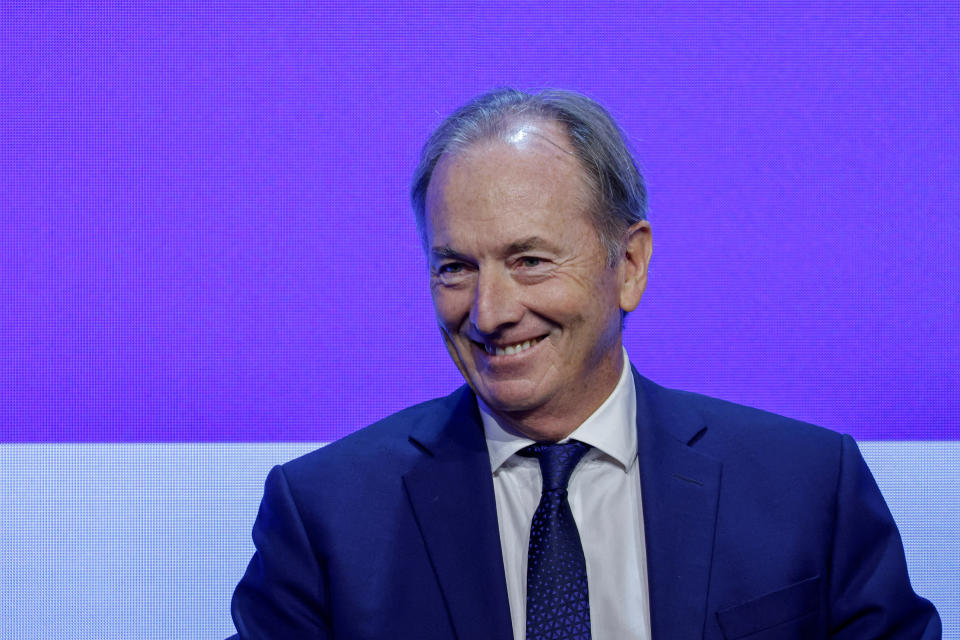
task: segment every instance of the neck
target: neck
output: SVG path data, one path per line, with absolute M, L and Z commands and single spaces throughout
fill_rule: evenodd
M 572 400 L 553 407 L 546 406 L 524 411 L 504 412 L 488 407 L 489 412 L 495 416 L 504 429 L 514 434 L 540 442 L 556 442 L 568 437 L 606 402 L 616 388 L 622 374 L 623 360 L 621 356 L 619 366 L 612 370 L 613 374 L 607 376 L 600 388 L 605 392 L 591 394 L 581 393 L 572 393 L 567 394 Z

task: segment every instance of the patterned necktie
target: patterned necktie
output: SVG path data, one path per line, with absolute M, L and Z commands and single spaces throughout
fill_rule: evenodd
M 574 468 L 590 447 L 582 442 L 570 441 L 564 444 L 536 444 L 525 448 L 520 454 L 538 457 L 543 481 L 541 499 L 532 520 L 528 553 L 527 584 L 526 640 L 589 640 L 591 636 L 587 577 L 581 541 L 567 498 L 567 483 Z

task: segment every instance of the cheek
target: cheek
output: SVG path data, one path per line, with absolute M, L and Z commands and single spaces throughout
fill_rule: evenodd
M 526 298 L 529 307 L 538 309 L 542 314 L 547 316 L 562 324 L 569 322 L 575 322 L 579 319 L 593 314 L 598 306 L 606 303 L 606 293 L 600 290 L 586 286 L 582 280 L 574 277 L 563 277 L 544 282 L 530 289 Z
M 438 320 L 449 329 L 456 329 L 469 313 L 469 295 L 462 291 L 451 290 L 438 287 L 433 289 L 432 294 L 433 303 Z

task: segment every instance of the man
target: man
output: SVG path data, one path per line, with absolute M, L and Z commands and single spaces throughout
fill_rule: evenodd
M 449 117 L 426 143 L 413 183 L 412 198 L 429 264 L 432 295 L 443 340 L 468 384 L 445 398 L 417 405 L 270 472 L 253 534 L 257 551 L 233 598 L 233 613 L 240 638 L 595 639 L 940 638 L 938 614 L 910 588 L 897 528 L 852 439 L 775 415 L 654 385 L 634 371 L 620 341 L 624 316 L 637 307 L 646 284 L 651 245 L 644 186 L 617 126 L 600 106 L 583 96 L 554 90 L 532 95 L 503 89 L 477 98 Z

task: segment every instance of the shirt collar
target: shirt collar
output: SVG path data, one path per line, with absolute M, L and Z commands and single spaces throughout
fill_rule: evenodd
M 623 365 L 619 381 L 613 391 L 595 412 L 564 440 L 574 439 L 590 445 L 615 460 L 625 471 L 629 469 L 637 455 L 636 406 L 636 393 L 629 359 L 624 348 L 623 353 Z M 508 459 L 525 447 L 534 443 L 531 439 L 510 432 L 501 425 L 479 396 L 477 400 L 485 434 L 492 469 L 495 473 Z

